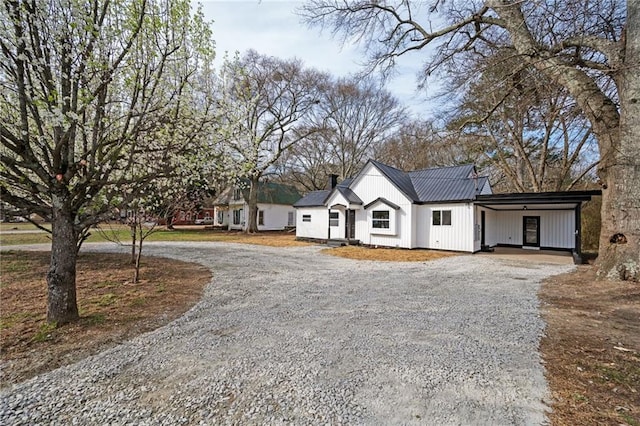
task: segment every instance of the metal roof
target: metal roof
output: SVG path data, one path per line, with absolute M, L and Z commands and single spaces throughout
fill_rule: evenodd
M 474 165 L 470 164 L 448 167 L 443 167 L 406 172 L 371 159 L 369 162 L 375 167 L 400 191 L 412 202 L 417 204 L 467 201 L 474 200 L 488 184 L 488 177 L 477 177 Z M 295 207 L 308 207 L 323 206 L 332 192 L 327 190 L 312 192 L 294 204 Z M 339 191 L 351 204 L 363 204 L 362 200 L 349 188 L 354 179 L 346 179 L 336 186 L 335 190 Z
M 405 195 L 412 201 L 415 202 L 420 201 L 408 173 L 398 169 L 373 160 L 369 161 L 382 173 Z
M 273 182 L 259 182 L 258 187 L 258 203 L 265 204 L 270 204 L 291 205 L 300 199 L 300 194 L 294 187 Z M 231 200 L 232 192 L 234 188 L 241 189 L 244 200 L 248 200 L 249 196 L 250 184 L 248 179 L 240 179 L 238 185 L 228 187 L 223 191 L 213 201 L 213 205 L 228 205 Z
M 317 190 L 309 193 L 303 197 L 293 204 L 293 207 L 314 207 L 323 206 L 329 195 L 332 192 L 328 190 Z
M 362 205 L 363 203 L 361 199 L 349 188 L 338 185 L 336 188 L 345 198 L 349 203 Z
M 591 200 L 592 196 L 597 196 L 602 194 L 602 190 L 588 190 L 584 191 L 545 192 L 535 193 L 509 193 L 499 194 L 481 195 L 477 196 L 477 201 L 482 205 L 499 205 L 520 204 L 524 203 L 531 204 L 564 203 L 576 203 Z

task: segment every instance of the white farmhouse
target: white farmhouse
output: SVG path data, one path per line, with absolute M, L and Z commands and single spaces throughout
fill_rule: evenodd
M 293 187 L 272 182 L 260 182 L 258 188 L 258 210 L 257 219 L 258 231 L 281 230 L 295 226 L 295 220 L 296 210 L 291 205 L 301 197 L 297 190 Z M 248 214 L 249 182 L 241 179 L 238 183 L 223 190 L 213 202 L 214 210 L 214 226 L 226 228 L 230 230 L 246 230 L 248 225 Z
M 581 202 L 589 200 L 600 191 L 502 194 L 493 194 L 488 178 L 478 176 L 473 165 L 437 168 L 406 172 L 370 159 L 357 176 L 332 186 L 330 190 L 312 192 L 296 202 L 296 234 L 299 239 L 334 240 L 341 242 L 404 248 L 423 248 L 469 252 L 476 252 L 492 246 L 508 246 L 538 249 L 555 249 L 573 251 L 579 255 L 580 239 L 580 214 Z

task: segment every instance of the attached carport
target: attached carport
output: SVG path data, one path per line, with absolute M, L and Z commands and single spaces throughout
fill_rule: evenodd
M 602 195 L 600 190 L 583 191 L 494 194 L 477 196 L 476 205 L 479 210 L 479 219 L 481 246 L 483 250 L 493 247 L 511 247 L 536 250 L 559 250 L 572 252 L 576 263 L 581 262 L 581 207 L 583 202 L 590 201 L 593 196 Z

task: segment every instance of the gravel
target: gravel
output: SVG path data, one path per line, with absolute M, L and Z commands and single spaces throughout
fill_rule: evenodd
M 458 256 L 425 263 L 403 263 L 356 261 L 324 255 L 317 246 L 281 248 L 216 243 L 148 243 L 146 253 L 203 263 L 215 272 L 202 301 L 175 322 L 89 358 L 0 391 L 0 424 L 128 425 L 339 424 L 544 424 L 548 392 L 537 347 L 544 327 L 536 294 L 542 278 L 570 270 L 571 266 L 500 260 L 489 256 Z M 85 250 L 127 251 L 114 246 L 86 244 Z

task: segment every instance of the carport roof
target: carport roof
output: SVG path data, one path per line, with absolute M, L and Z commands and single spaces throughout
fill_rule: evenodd
M 498 194 L 480 195 L 476 196 L 476 200 L 479 205 L 488 207 L 493 206 L 527 204 L 531 205 L 538 204 L 576 204 L 591 200 L 592 196 L 597 196 L 602 194 L 601 190 L 589 190 L 585 191 L 544 192 L 536 193 L 510 193 Z

